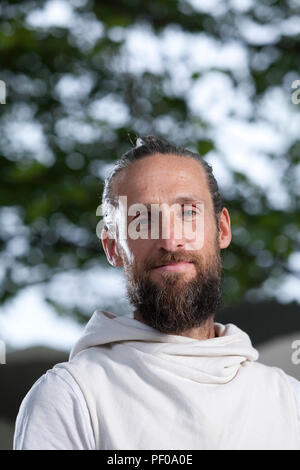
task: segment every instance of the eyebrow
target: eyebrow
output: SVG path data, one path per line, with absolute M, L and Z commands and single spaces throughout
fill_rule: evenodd
M 181 204 L 186 203 L 192 204 L 190 203 L 196 204 L 198 203 L 203 204 L 204 202 L 204 200 L 199 198 L 199 195 L 195 195 L 191 194 L 192 195 L 188 195 L 178 196 L 170 205 L 178 203 Z M 161 205 L 158 203 L 147 203 L 143 202 L 142 204 L 149 210 L 151 210 L 151 205 Z M 135 218 L 137 216 L 131 216 Z
M 185 195 L 183 196 L 178 196 L 170 205 L 178 203 L 199 203 L 203 204 L 204 202 L 204 200 L 198 197 L 200 196 L 196 195 Z M 156 205 L 160 203 L 141 203 L 146 207 L 149 209 L 151 209 L 151 204 Z
M 204 201 L 203 199 L 199 198 L 199 195 L 183 195 L 185 196 L 180 196 L 176 198 L 174 202 L 177 203 L 182 203 L 186 202 L 187 203 L 191 203 L 191 202 L 195 203 L 200 202 L 198 203 L 203 203 Z

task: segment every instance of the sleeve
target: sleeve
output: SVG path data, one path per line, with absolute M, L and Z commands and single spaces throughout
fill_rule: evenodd
M 26 395 L 20 407 L 16 422 L 14 438 L 14 450 L 91 450 L 95 448 L 95 444 L 88 409 L 86 403 L 79 387 L 73 378 L 66 369 L 61 368 L 55 369 L 50 370 L 37 381 Z

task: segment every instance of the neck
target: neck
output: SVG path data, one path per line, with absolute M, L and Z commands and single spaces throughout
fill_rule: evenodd
M 205 322 L 200 326 L 185 330 L 176 334 L 176 335 L 183 336 L 198 340 L 204 340 L 213 338 L 216 336 L 215 332 L 214 321 L 214 317 L 212 316 Z M 140 314 L 136 311 L 134 311 L 134 319 L 141 322 L 145 324 L 147 324 L 142 318 Z M 171 334 L 173 333 L 168 333 Z
M 216 336 L 215 331 L 214 322 L 213 318 L 210 318 L 207 322 L 200 326 L 189 329 L 180 333 L 177 335 L 189 337 L 193 339 L 200 340 L 204 340 L 213 338 Z

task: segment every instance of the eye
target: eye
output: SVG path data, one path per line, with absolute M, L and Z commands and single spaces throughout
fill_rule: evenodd
M 184 218 L 188 218 L 196 216 L 197 213 L 196 210 L 192 209 L 186 209 L 188 210 L 184 210 L 183 213 Z
M 145 227 L 149 226 L 150 223 L 151 225 L 151 214 L 152 213 L 148 212 L 148 218 L 146 217 L 144 217 L 138 220 L 138 222 L 142 228 L 143 225 L 143 227 L 147 226 Z
M 141 214 L 141 213 L 139 210 L 133 218 L 132 221 L 136 221 L 137 223 L 144 224 L 148 223 L 148 222 L 150 218 L 150 214 L 148 211 L 148 219 L 145 213 L 142 214 L 146 217 L 140 218 Z

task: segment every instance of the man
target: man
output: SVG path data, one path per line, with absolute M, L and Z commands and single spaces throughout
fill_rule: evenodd
M 221 303 L 221 250 L 228 247 L 231 240 L 230 216 L 223 204 L 211 167 L 198 155 L 151 136 L 138 139 L 138 145 L 119 160 L 106 180 L 103 196 L 105 224 L 101 233 L 103 246 L 108 260 L 113 266 L 125 268 L 128 297 L 133 309 L 133 318 L 116 316 L 102 311 L 96 311 L 87 325 L 83 336 L 72 349 L 69 362 L 58 364 L 38 380 L 22 403 L 17 420 L 14 444 L 15 449 L 186 449 L 300 449 L 300 383 L 277 368 L 268 367 L 257 362 L 258 354 L 251 344 L 249 337 L 235 325 L 215 323 L 214 316 Z

